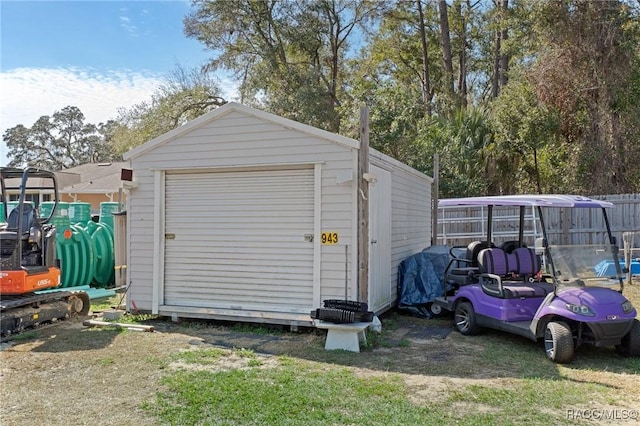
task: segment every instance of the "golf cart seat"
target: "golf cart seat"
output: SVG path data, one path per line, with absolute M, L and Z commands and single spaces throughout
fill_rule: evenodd
M 464 257 L 456 257 L 453 253 L 453 249 L 451 250 L 452 258 L 445 270 L 445 275 L 448 282 L 455 284 L 459 286 L 477 282 L 477 275 L 479 274 L 478 259 L 479 254 L 484 248 L 494 247 L 493 243 L 486 241 L 472 241 L 467 247 Z
M 535 250 L 524 247 L 513 249 L 512 253 L 516 262 L 516 271 L 518 275 L 525 277 L 535 276 L 541 270 L 541 262 L 540 257 L 536 254 Z
M 545 297 L 554 287 L 547 283 L 534 281 L 533 277 L 540 269 L 540 262 L 534 250 L 522 247 L 516 249 L 510 254 L 499 248 L 488 248 L 481 251 L 478 257 L 480 276 L 483 291 L 488 295 L 506 299 L 536 297 Z

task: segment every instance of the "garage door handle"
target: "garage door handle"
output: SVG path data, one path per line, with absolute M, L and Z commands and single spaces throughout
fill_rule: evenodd
M 165 235 L 165 239 L 170 240 L 176 239 L 175 238 L 175 234 L 171 233 L 166 233 Z
M 377 242 L 377 240 L 376 239 L 372 239 L 371 242 L 371 244 L 376 244 Z

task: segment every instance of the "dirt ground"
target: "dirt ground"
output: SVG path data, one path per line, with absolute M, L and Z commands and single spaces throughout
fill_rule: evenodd
M 385 322 L 384 341 L 359 353 L 346 353 L 342 351 L 324 351 L 324 334 L 319 330 L 304 329 L 294 333 L 287 330 L 271 334 L 259 333 L 215 323 L 172 323 L 168 321 L 154 321 L 155 332 L 119 331 L 111 328 L 88 328 L 77 320 L 71 320 L 29 333 L 24 337 L 2 345 L 0 352 L 0 422 L 2 426 L 35 424 L 48 425 L 152 425 L 157 421 L 140 408 L 143 401 L 151 401 L 162 386 L 161 377 L 167 374 L 167 354 L 205 346 L 250 349 L 267 361 L 274 356 L 282 354 L 311 360 L 351 366 L 367 374 L 399 373 L 403 376 L 415 399 L 437 398 L 439 391 L 447 392 L 462 384 L 477 382 L 486 386 L 497 381 L 523 377 L 514 371 L 521 367 L 513 363 L 478 363 L 478 354 L 484 349 L 477 338 L 463 336 L 452 331 L 451 320 L 429 320 L 406 316 L 396 316 Z M 637 395 L 628 403 L 640 405 L 640 398 L 637 394 L 638 376 L 616 374 L 591 380 L 613 383 L 623 393 Z M 525 339 L 516 341 L 518 345 L 530 346 L 541 362 L 545 362 L 543 350 Z M 242 363 L 240 358 L 228 362 Z

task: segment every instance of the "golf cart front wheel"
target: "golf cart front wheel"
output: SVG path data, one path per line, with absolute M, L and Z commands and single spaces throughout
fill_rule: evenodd
M 456 306 L 454 319 L 456 328 L 461 334 L 466 335 L 474 335 L 479 332 L 479 328 L 476 322 L 475 313 L 472 305 L 468 302 L 461 302 Z
M 640 321 L 634 318 L 633 324 L 629 332 L 624 336 L 620 345 L 616 345 L 616 351 L 621 355 L 627 357 L 640 357 Z
M 544 346 L 547 357 L 552 361 L 559 363 L 566 363 L 572 361 L 574 354 L 574 345 L 572 332 L 568 324 L 559 320 L 558 322 L 549 322 L 545 328 L 544 339 Z

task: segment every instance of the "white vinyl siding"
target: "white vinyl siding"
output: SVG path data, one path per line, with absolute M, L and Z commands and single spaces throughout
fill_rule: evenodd
M 391 198 L 392 213 L 391 226 L 391 275 L 389 280 L 391 299 L 391 306 L 397 301 L 397 276 L 399 264 L 406 258 L 423 250 L 431 245 L 431 178 L 375 150 L 371 150 L 371 164 L 391 170 L 392 175 Z
M 298 308 L 307 312 L 312 306 L 313 274 L 313 244 L 305 240 L 305 234 L 312 235 L 314 228 L 314 180 L 313 167 L 299 170 L 251 171 L 175 174 L 166 174 L 165 270 L 164 305 L 240 309 L 267 305 L 273 310 Z
M 127 298 L 127 304 L 130 309 L 138 309 L 146 311 L 151 309 L 153 290 L 152 280 L 154 260 L 153 256 L 155 231 L 153 219 L 154 203 L 154 191 L 153 174 L 140 170 L 136 174 L 136 183 L 139 188 L 149 188 L 145 190 L 133 190 L 127 198 L 127 242 L 128 246 L 127 269 L 127 276 L 129 288 Z
M 183 168 L 188 167 L 193 169 L 215 167 L 233 167 L 247 165 L 315 162 L 348 161 L 346 167 L 351 168 L 349 149 L 327 140 L 313 138 L 301 132 L 293 131 L 275 123 L 265 122 L 238 112 L 230 112 L 214 121 L 183 135 L 178 139 L 158 146 L 134 161 L 144 163 L 150 167 L 175 168 Z

